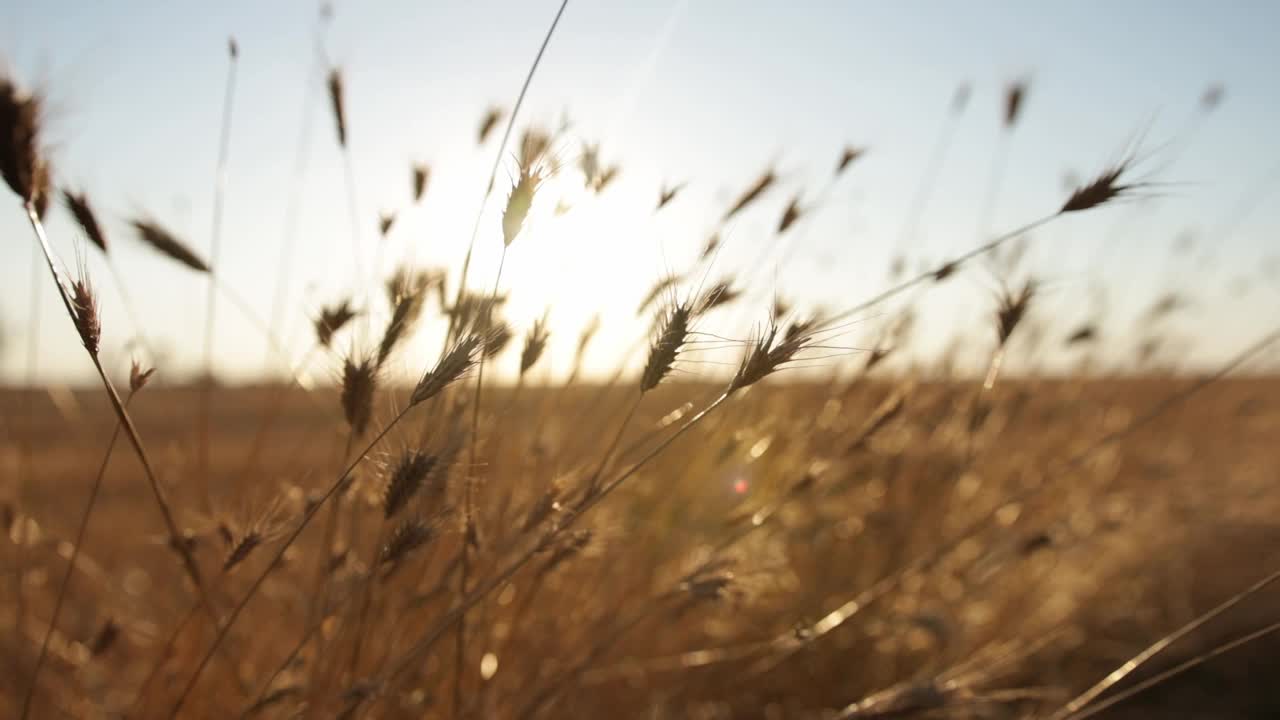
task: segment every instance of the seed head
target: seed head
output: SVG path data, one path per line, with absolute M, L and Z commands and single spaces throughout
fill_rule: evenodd
M 620 172 L 620 166 L 616 164 L 607 167 L 598 175 L 592 188 L 596 194 L 600 194 L 616 179 Z
M 996 314 L 996 326 L 999 345 L 1003 346 L 1024 317 L 1029 306 L 1037 291 L 1037 287 L 1033 280 L 1029 280 L 1016 292 L 1006 290 L 1001 294 Z
M 68 190 L 64 190 L 62 195 L 64 203 L 87 238 L 105 254 L 108 250 L 106 238 L 85 193 L 76 194 Z
M 601 166 L 599 162 L 599 144 L 589 144 L 584 142 L 583 146 L 579 159 L 579 167 L 584 176 L 585 184 L 589 189 L 593 187 L 596 179 L 601 171 Z
M 732 393 L 752 385 L 797 359 L 798 354 L 812 346 L 815 328 L 793 326 L 794 330 L 786 332 L 779 338 L 779 327 L 770 321 L 767 331 L 760 334 L 756 341 L 752 343 L 743 359 L 737 372 L 730 382 L 728 392 Z
M 385 330 L 379 346 L 377 364 L 381 366 L 399 343 L 410 335 L 414 326 L 420 317 L 432 284 L 436 281 L 436 275 L 430 271 L 414 271 L 402 266 L 392 276 L 387 284 L 387 294 L 392 307 L 392 315 Z
M 424 163 L 414 164 L 412 171 L 412 182 L 413 200 L 415 203 L 420 202 L 425 193 L 430 175 L 430 167 Z
M 600 316 L 597 313 L 592 319 L 583 329 L 579 336 L 575 356 L 579 362 L 585 353 L 588 346 L 601 326 Z
M 821 313 L 815 313 L 802 319 L 796 319 L 788 324 L 783 335 L 784 341 L 792 341 L 812 333 L 816 329 L 820 327 L 825 318 Z M 781 315 L 776 314 L 772 316 L 776 319 Z
M 729 570 L 714 570 L 696 574 L 682 583 L 682 589 L 690 595 L 690 599 L 695 601 L 718 600 L 723 599 L 727 594 L 734 581 L 734 575 Z
M 318 343 L 324 347 L 330 347 L 333 336 L 338 332 L 357 314 L 351 305 L 350 299 L 345 299 L 331 306 L 321 308 L 320 314 L 314 321 L 314 327 Z
M 672 201 L 681 190 L 685 187 L 686 183 L 679 183 L 672 186 L 663 186 L 661 190 L 658 202 L 655 211 L 660 210 Z
M 540 169 L 532 165 L 522 164 L 518 178 L 508 198 L 502 219 L 504 246 L 510 246 L 522 229 L 533 202 L 535 195 L 545 178 Z
M 372 405 L 377 383 L 378 367 L 373 357 L 348 356 L 344 362 L 341 401 L 345 419 L 355 436 L 362 436 L 367 428 L 372 412 Z
M 762 174 L 748 189 L 744 191 L 726 213 L 723 219 L 727 221 L 753 203 L 762 195 L 776 182 L 777 178 L 773 170 L 769 169 Z
M 80 277 L 72 285 L 72 308 L 74 312 L 73 321 L 84 346 L 91 356 L 97 357 L 100 347 L 101 325 L 96 297 L 87 274 L 82 267 L 80 273 Z
M 465 375 L 478 360 L 484 344 L 484 339 L 481 334 L 473 332 L 465 336 L 445 352 L 434 368 L 423 375 L 419 380 L 410 398 L 410 404 L 415 405 L 435 396 L 451 384 Z
M 932 273 L 934 282 L 941 283 L 950 277 L 959 267 L 958 263 L 951 261 L 940 266 Z
M 476 332 L 483 332 L 488 330 L 491 325 L 496 310 L 506 302 L 507 298 L 500 295 L 496 296 L 488 293 L 465 292 L 453 306 L 447 307 L 444 311 L 450 318 L 452 325 L 459 334 L 468 330 Z
M 46 217 L 53 194 L 51 172 L 46 159 L 38 166 L 36 171 L 34 196 L 32 203 L 38 217 L 42 220 Z
M 519 147 L 518 160 L 521 167 L 531 167 L 539 164 L 544 156 L 550 148 L 552 139 L 548 132 L 540 128 L 530 127 L 525 130 L 521 137 Z
M 130 379 L 130 390 L 135 393 L 141 390 L 147 383 L 154 372 L 156 368 L 149 368 L 144 370 L 138 361 L 134 359 L 131 364 Z
M 1069 346 L 1078 344 L 1091 342 L 1096 339 L 1097 331 L 1094 325 L 1090 324 L 1085 324 L 1073 331 L 1065 340 L 1065 344 Z
M 108 651 L 115 643 L 119 636 L 120 626 L 113 618 L 108 617 L 102 624 L 96 632 L 88 645 L 89 652 L 91 657 L 98 657 Z
M 483 145 L 494 128 L 504 115 L 504 111 L 501 107 L 491 106 L 484 114 L 478 129 L 478 144 Z
M 0 77 L 0 174 L 14 193 L 37 208 L 42 201 L 47 202 L 48 173 L 40 144 L 40 127 L 43 99 L 38 95 L 21 91 L 11 78 Z
M 1200 102 L 1202 108 L 1206 113 L 1215 110 L 1221 103 L 1225 94 L 1225 87 L 1220 83 L 1214 83 L 1205 89 Z
M 379 214 L 379 227 L 380 235 L 385 239 L 394 225 L 396 218 L 396 214 L 393 210 L 389 212 L 384 212 Z
M 143 242 L 162 254 L 198 272 L 207 273 L 211 272 L 210 267 L 173 234 L 155 221 L 143 218 L 138 218 L 130 222 Z
M 524 346 L 521 353 L 520 374 L 522 376 L 535 365 L 545 350 L 549 337 L 548 317 L 546 313 L 534 323 L 526 337 Z
M 282 498 L 278 496 L 239 529 L 223 524 L 219 524 L 219 530 L 230 546 L 227 557 L 222 568 L 225 573 L 243 562 L 258 548 L 264 543 L 274 539 L 280 535 L 286 524 L 282 512 Z
M 439 270 L 415 270 L 407 265 L 402 265 L 395 270 L 387 281 L 385 288 L 389 304 L 394 307 L 409 297 L 424 295 L 434 286 L 443 283 L 443 273 Z
M 779 223 L 777 231 L 779 235 L 784 233 L 800 218 L 803 213 L 800 203 L 800 197 L 797 193 L 791 200 L 787 206 Z
M 721 239 L 719 233 L 713 233 L 708 239 L 700 255 L 700 260 L 705 260 L 713 254 L 720 247 Z
M 247 532 L 236 541 L 224 562 L 223 571 L 225 572 L 230 570 L 243 561 L 262 543 L 263 537 L 258 533 L 252 530 Z
M 582 553 L 583 550 L 589 546 L 593 538 L 593 532 L 589 529 L 574 532 L 557 545 L 551 555 L 537 573 L 541 575 L 551 572 L 568 560 Z
M 347 129 L 344 100 L 344 84 L 341 70 L 335 67 L 330 71 L 327 82 L 328 91 L 331 103 L 331 109 L 334 117 L 336 130 L 340 147 L 345 148 L 347 144 Z
M 430 541 L 435 534 L 435 527 L 418 518 L 410 518 L 397 525 L 380 551 L 378 558 L 378 566 L 386 566 L 388 575 L 401 560 Z
M 1131 167 L 1133 160 L 1131 156 L 1105 170 L 1091 182 L 1076 189 L 1068 199 L 1058 213 L 1062 214 L 1087 210 L 1102 205 L 1116 198 L 1125 196 L 1134 190 L 1145 186 L 1145 183 L 1123 183 L 1122 178 Z
M 733 288 L 730 278 L 717 283 L 706 291 L 701 302 L 699 303 L 695 314 L 700 315 L 718 307 L 728 304 L 741 296 L 741 292 Z
M 390 475 L 383 496 L 384 518 L 389 519 L 402 510 L 422 487 L 436 465 L 437 457 L 417 450 L 404 453 L 397 462 Z
M 1006 129 L 1012 129 L 1016 124 L 1020 116 L 1024 103 L 1028 84 L 1024 81 L 1020 80 L 1012 83 L 1006 88 L 1005 99 L 1004 125 Z
M 692 307 L 686 303 L 678 303 L 663 316 L 660 328 L 651 344 L 647 363 L 642 374 L 640 386 L 641 393 L 645 393 L 657 386 L 670 372 L 688 335 L 690 322 L 693 316 Z
M 837 177 L 843 174 L 849 166 L 866 152 L 866 148 L 859 148 L 851 146 L 846 146 L 843 150 L 837 163 L 835 171 Z
M 486 340 L 483 354 L 486 359 L 492 359 L 501 355 L 509 345 L 514 336 L 513 330 L 507 322 L 498 320 L 486 334 Z
M 871 370 L 890 356 L 896 347 L 890 344 L 888 345 L 879 345 L 873 348 L 869 353 L 864 364 L 864 370 L 869 371 Z

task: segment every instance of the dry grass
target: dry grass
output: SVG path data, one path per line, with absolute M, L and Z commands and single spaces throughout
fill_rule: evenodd
M 896 387 L 871 380 L 840 394 L 820 385 L 765 387 L 735 400 L 735 412 L 699 426 L 595 512 L 576 533 L 554 542 L 474 612 L 464 694 L 485 716 L 513 716 L 552 682 L 562 683 L 548 716 L 644 715 L 658 699 L 674 714 L 807 717 L 913 678 L 921 683 L 972 659 L 970 691 L 1051 685 L 1060 702 L 1151 640 L 1248 583 L 1279 539 L 1265 464 L 1280 417 L 1280 386 L 1269 380 L 1226 381 L 1097 455 L 1086 467 L 1056 479 L 1032 503 L 1005 505 L 1030 477 L 1181 387 L 1173 380 L 1009 382 L 999 386 L 980 462 L 969 464 L 962 426 L 968 391 L 962 384 L 928 383 L 901 389 L 905 406 L 867 433 L 864 424 Z M 305 597 L 321 535 L 310 532 L 284 559 L 225 645 L 247 676 L 261 684 L 310 630 L 312 641 L 266 693 L 304 685 L 317 673 L 329 690 L 354 684 L 344 663 L 326 669 L 315 643 L 323 636 L 326 656 L 349 657 L 355 590 L 368 582 L 373 604 L 357 676 L 369 674 L 432 625 L 452 600 L 441 589 L 461 540 L 456 519 L 435 525 L 431 542 L 414 547 L 428 518 L 448 506 L 463 467 L 435 464 L 424 487 L 403 502 L 385 486 L 440 453 L 433 444 L 367 467 L 348 491 L 332 558 L 331 621 L 313 631 Z M 147 511 L 134 460 L 120 455 L 111 465 L 38 696 L 39 709 L 64 705 L 73 715 L 128 705 L 170 628 L 189 608 L 159 518 Z M 598 460 L 597 442 L 576 429 L 599 392 L 609 394 L 596 412 L 614 416 L 633 401 L 630 392 L 583 385 L 566 390 L 524 388 L 525 407 L 536 408 L 558 392 L 556 415 L 503 422 L 505 439 L 482 444 L 486 499 L 477 510 L 486 539 L 474 573 L 483 578 L 520 536 L 542 536 L 574 502 L 574 476 L 537 457 L 556 458 L 566 470 Z M 47 622 L 64 545 L 74 534 L 74 514 L 58 509 L 89 489 L 84 471 L 101 452 L 113 418 L 102 397 L 77 392 L 82 420 L 70 435 L 52 404 L 38 397 L 30 424 L 38 484 L 27 499 L 38 530 L 26 587 L 32 614 L 22 642 L 7 637 L 6 658 L 29 658 Z M 278 478 L 288 515 L 304 511 L 315 478 L 333 474 L 332 458 L 294 450 L 346 432 L 339 416 L 322 417 L 295 391 L 252 478 L 238 472 L 267 388 L 220 391 L 213 476 L 234 497 L 258 493 L 264 478 Z M 756 666 L 779 637 L 790 637 L 993 507 L 1002 510 L 980 536 L 774 668 Z M 1240 675 L 1247 651 L 1133 702 L 1146 711 L 1190 698 L 1212 708 L 1258 708 L 1269 693 Z M 442 643 L 377 706 L 390 716 L 448 715 L 450 653 Z M 132 407 L 141 431 L 158 447 L 184 447 L 184 418 L 197 390 L 145 390 Z M 176 487 L 173 499 L 201 563 L 212 572 L 238 554 L 190 492 Z M 181 638 L 152 690 L 144 717 L 161 716 L 208 641 L 208 627 Z M 189 717 L 233 716 L 254 699 L 214 665 L 188 706 Z M 664 384 L 638 413 L 625 443 L 649 434 L 668 410 L 715 388 Z M 254 552 L 219 583 L 223 597 L 237 597 L 270 557 Z M 1259 601 L 1189 647 L 1197 647 L 1273 616 Z M 20 698 L 29 676 L 16 661 L 2 691 L 10 704 Z M 301 689 L 262 711 L 264 717 L 288 716 L 307 695 Z M 494 388 L 481 424 L 493 426 L 509 398 Z M 190 450 L 166 456 L 173 475 L 195 466 Z M 107 622 L 118 635 L 107 650 L 90 653 Z M 739 648 L 712 664 L 688 651 Z M 8 416 L 22 400 L 10 392 L 0 399 Z M 413 443 L 417 427 L 404 430 L 390 446 Z M 405 558 L 394 575 L 380 571 L 392 556 Z M 481 675 L 489 653 L 496 655 L 496 674 Z M 372 545 L 383 523 L 390 523 L 383 546 Z M 710 589 L 706 564 L 722 567 Z M 999 655 L 1032 652 L 1000 664 Z
M 0 172 L 24 214 L 103 389 L 56 396 L 33 387 L 0 393 L 0 471 L 19 489 L 2 502 L 7 595 L 0 596 L 0 711 L 7 717 L 310 717 L 1077 718 L 1102 710 L 1114 717 L 1274 715 L 1280 696 L 1247 671 L 1274 651 L 1276 568 L 1265 561 L 1280 544 L 1272 462 L 1280 415 L 1280 381 L 1226 376 L 1280 337 L 1273 333 L 1200 382 L 1174 376 L 1007 378 L 1000 371 L 1023 337 L 1047 333 L 1086 353 L 1098 342 L 1105 316 L 1071 331 L 1036 315 L 1042 287 L 1008 253 L 1001 284 L 986 326 L 962 329 L 991 350 L 981 379 L 884 368 L 911 344 L 909 310 L 889 319 L 864 350 L 848 346 L 849 321 L 911 290 L 921 294 L 1058 218 L 1112 204 L 1140 187 L 1128 158 L 1045 206 L 1055 210 L 842 308 L 797 312 L 781 298 L 737 341 L 700 330 L 709 314 L 746 307 L 756 287 L 741 275 L 706 284 L 725 223 L 747 214 L 785 180 L 770 168 L 727 204 L 699 261 L 660 280 L 639 307 L 653 322 L 641 371 L 593 385 L 578 375 L 598 323 L 582 330 L 570 379 L 553 386 L 531 380 L 551 337 L 550 310 L 526 330 L 504 320 L 502 278 L 467 281 L 467 255 L 450 305 L 446 272 L 404 265 L 382 278 L 381 255 L 370 278 L 356 262 L 353 297 L 322 308 L 313 322 L 315 349 L 330 350 L 341 333 L 349 350 L 326 356 L 336 387 L 149 387 L 150 370 L 135 363 L 123 401 L 103 365 L 99 300 L 83 268 L 73 281 L 51 251 L 41 219 L 54 182 L 41 144 L 40 101 L 0 80 Z M 529 127 L 514 149 L 518 165 L 493 244 L 520 238 L 543 183 L 563 168 L 554 156 L 561 134 Z M 387 371 L 429 312 L 449 320 L 441 351 L 409 384 Z M 866 150 L 846 145 L 812 205 L 795 188 L 772 237 L 822 209 L 832 186 Z M 133 220 L 139 239 L 156 251 L 212 279 L 211 266 L 157 222 Z M 331 69 L 327 83 L 354 224 L 358 218 L 342 74 Z M 621 166 L 601 164 L 597 144 L 583 143 L 584 190 L 606 193 Z M 81 230 L 105 253 L 106 236 L 84 193 L 61 192 Z M 515 386 L 485 385 L 484 364 L 504 353 L 522 335 Z M 710 347 L 738 351 L 737 363 L 693 381 L 683 374 Z M 505 116 L 501 161 L 537 60 L 510 114 L 490 108 L 478 127 L 482 145 Z M 1003 97 L 1006 129 L 1021 121 L 1027 86 L 1018 82 Z M 411 164 L 412 201 L 422 202 L 432 170 Z M 1153 319 L 1181 308 L 1176 292 L 1157 302 Z M 656 211 L 674 200 L 684 183 L 661 187 Z M 914 210 L 923 212 L 933 177 L 925 177 Z M 786 380 L 796 367 L 830 371 Z M 381 235 L 392 232 L 395 213 L 380 217 Z M 940 164 L 951 135 L 945 131 L 934 154 Z M 133 452 L 114 451 L 123 432 Z

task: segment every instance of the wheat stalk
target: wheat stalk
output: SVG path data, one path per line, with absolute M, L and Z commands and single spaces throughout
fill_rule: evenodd
M 210 417 L 212 412 L 214 335 L 216 327 L 217 291 L 213 269 L 218 266 L 221 250 L 227 174 L 239 52 L 235 39 L 228 39 L 229 60 L 224 93 L 223 108 L 213 196 L 203 349 L 204 376 L 200 396 L 197 460 L 204 496 L 209 496 L 211 438 Z
M 503 134 L 488 176 L 486 187 L 478 210 L 460 273 L 459 288 L 455 304 L 459 304 L 464 295 L 472 256 L 481 221 L 516 120 L 534 75 L 567 6 L 569 0 L 562 0 L 550 26 L 530 66 L 512 109 L 507 119 Z M 491 109 L 484 119 L 479 134 L 479 141 L 482 145 L 493 127 L 499 120 L 502 112 Z
M 321 509 L 345 486 L 351 474 L 359 464 L 414 407 L 436 395 L 463 375 L 475 361 L 475 353 L 482 343 L 477 336 L 473 335 L 446 351 L 435 368 L 420 379 L 407 405 L 392 418 L 345 468 L 317 501 L 310 505 L 285 538 L 264 571 L 257 575 L 241 599 L 233 608 L 224 622 L 218 626 L 216 635 L 187 682 L 171 710 L 171 714 L 176 716 L 195 687 L 204 670 L 248 604 L 257 594 L 268 575 Z

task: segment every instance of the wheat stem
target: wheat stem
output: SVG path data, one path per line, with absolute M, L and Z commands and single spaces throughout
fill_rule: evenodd
M 204 376 L 201 384 L 199 417 L 200 421 L 197 459 L 202 491 L 207 502 L 209 498 L 209 465 L 211 448 L 210 417 L 212 409 L 214 335 L 216 327 L 217 290 L 214 273 L 219 266 L 226 190 L 227 169 L 229 161 L 231 126 L 234 104 L 238 53 L 233 39 L 232 41 L 225 86 L 217 163 L 215 173 L 211 226 L 209 263 L 210 269 L 207 280 L 207 288 L 203 354 Z
M 825 320 L 820 327 L 829 327 L 838 322 L 854 316 L 923 283 L 935 281 L 941 276 L 954 272 L 975 258 L 988 254 L 1010 241 L 1052 221 L 1060 216 L 1061 212 L 1055 212 L 998 236 L 989 241 L 971 249 L 947 262 L 891 287 L 868 299 Z
M 242 598 L 228 615 L 226 622 L 219 627 L 214 639 L 199 663 L 170 712 L 171 716 L 176 717 L 213 655 L 245 608 L 260 589 L 268 576 L 316 515 L 345 484 L 346 480 L 368 453 L 394 428 L 413 406 L 409 405 L 396 414 L 379 432 L 346 468 L 335 482 L 331 484 L 322 497 L 307 510 L 295 528 L 288 534 L 267 566 L 254 580 Z
M 1188 659 L 1170 668 L 1120 691 L 1102 701 L 1087 707 L 1069 716 L 1066 720 L 1085 720 L 1152 687 L 1194 668 L 1214 658 L 1280 630 L 1280 622 L 1274 622 L 1263 627 L 1242 635 Z
M 218 616 L 201 577 L 197 563 L 189 548 L 183 542 L 171 508 L 163 493 L 149 456 L 145 449 L 140 434 L 96 354 L 88 353 L 118 420 L 123 424 L 131 445 L 141 464 L 173 545 L 181 558 L 183 566 L 196 589 L 200 600 L 214 624 L 218 626 Z M 25 207 L 29 221 L 38 241 L 48 268 L 68 316 L 74 322 L 76 315 L 72 300 L 62 282 L 38 212 L 32 202 L 26 202 Z
M 895 587 L 908 574 L 930 567 L 967 540 L 976 536 L 993 522 L 1000 508 L 1012 503 L 1025 504 L 1066 474 L 1079 468 L 1099 451 L 1118 442 L 1219 380 L 1280 340 L 1279 327 L 1242 350 L 1210 374 L 1178 392 L 1170 394 L 1136 417 L 1125 427 L 1107 434 L 1065 461 L 1058 468 L 1048 470 L 1046 481 L 1016 493 L 927 552 L 880 579 L 806 629 L 804 633 L 791 633 L 780 635 L 766 644 L 779 652 L 778 656 L 766 660 L 750 672 L 756 674 L 768 671 L 813 642 L 830 633 Z M 1280 571 L 1265 579 L 1268 584 L 1280 578 Z M 713 652 L 702 657 L 714 658 Z
M 302 195 L 312 148 L 313 119 L 318 98 L 316 79 L 323 69 L 321 54 L 317 51 L 316 58 L 307 72 L 293 171 L 285 206 L 281 248 L 269 326 L 272 334 L 281 336 L 287 343 L 292 337 L 292 333 L 281 333 L 288 296 L 297 241 Z M 326 22 L 323 13 L 316 30 L 316 50 L 322 49 Z M 271 351 L 268 347 L 264 361 L 264 368 L 270 367 Z
M 462 614 L 479 602 L 491 592 L 504 584 L 532 559 L 541 552 L 547 542 L 568 528 L 587 511 L 594 506 L 727 400 L 732 393 L 726 391 L 682 425 L 679 429 L 594 495 L 566 514 L 559 525 L 550 532 L 546 538 L 536 543 L 503 569 L 480 585 L 446 613 L 439 622 L 393 664 L 382 671 L 374 685 L 380 686 L 393 680 L 420 659 Z
M 308 616 L 317 621 L 323 620 L 325 603 L 328 595 L 332 570 L 331 564 L 334 560 L 333 552 L 338 530 L 340 515 L 341 497 L 330 505 L 322 532 L 319 552 L 317 553 L 316 568 L 315 591 L 311 599 Z M 356 437 L 354 430 L 349 429 L 346 435 L 346 440 L 339 463 L 346 463 L 350 457 Z M 319 639 L 323 650 L 324 636 Z
M 471 435 L 469 441 L 469 457 L 464 485 L 464 537 L 460 551 L 461 568 L 459 584 L 459 597 L 465 597 L 470 574 L 470 550 L 475 531 L 473 501 L 474 483 L 472 474 L 476 466 L 476 454 L 479 432 L 479 420 L 485 364 L 488 352 L 481 351 L 479 359 L 471 419 Z M 453 692 L 454 712 L 459 712 L 461 705 L 463 669 L 466 640 L 465 612 L 459 619 L 455 645 L 455 659 Z M 490 299 L 490 309 L 497 298 L 509 245 L 504 244 Z M 481 330 L 487 331 L 492 317 L 482 317 L 475 321 L 482 324 Z
M 455 307 L 459 304 L 464 295 L 473 252 L 483 214 L 490 196 L 516 120 L 532 80 L 553 35 L 568 4 L 568 0 L 562 0 L 552 22 L 526 75 L 511 112 L 508 116 L 501 141 L 495 154 L 480 207 L 477 213 L 467 250 L 461 270 Z M 453 329 L 453 320 L 449 324 Z
M 1280 570 L 1276 570 L 1187 623 L 1153 643 L 1051 715 L 1048 720 L 1063 720 L 1084 709 L 1092 701 L 1169 647 L 1221 615 L 1280 580 Z

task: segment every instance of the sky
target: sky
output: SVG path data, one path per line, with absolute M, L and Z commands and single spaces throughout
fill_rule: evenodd
M 1269 2 L 893 2 L 570 1 L 528 92 L 515 127 L 569 125 L 552 150 L 567 169 L 545 187 L 531 220 L 503 258 L 499 211 L 516 171 L 507 151 L 477 233 L 473 286 L 509 294 L 505 316 L 519 335 L 547 312 L 553 337 L 541 378 L 567 373 L 579 331 L 599 313 L 603 324 L 585 362 L 594 377 L 639 361 L 648 322 L 635 316 L 639 299 L 666 272 L 696 269 L 681 293 L 729 276 L 748 287 L 744 298 L 707 320 L 703 330 L 739 340 L 766 319 L 775 294 L 803 310 L 847 308 L 887 287 L 892 257 L 937 262 L 1060 207 L 1068 178 L 1086 178 L 1137 147 L 1139 177 L 1150 182 L 1137 200 L 1051 223 L 1028 236 L 1024 262 L 1006 275 L 980 266 L 919 297 L 916 355 L 939 355 L 961 328 L 973 330 L 960 349 L 975 359 L 990 353 L 990 317 L 997 288 L 1033 276 L 1042 284 L 1034 314 L 1057 334 L 1101 315 L 1111 362 L 1123 364 L 1146 332 L 1170 335 L 1170 363 L 1210 366 L 1265 332 L 1280 298 L 1280 172 L 1277 4 Z M 59 184 L 86 191 L 107 223 L 111 262 L 84 244 L 64 211 L 52 212 L 48 231 L 61 258 L 74 267 L 78 244 L 101 294 L 107 365 L 127 368 L 136 317 L 163 377 L 178 382 L 203 368 L 206 279 L 142 248 L 126 225 L 136 215 L 152 216 L 209 258 L 229 36 L 239 47 L 226 179 L 213 362 L 219 379 L 242 382 L 299 363 L 313 345 L 308 323 L 321 306 L 348 295 L 376 307 L 370 268 L 406 261 L 457 270 L 465 253 L 499 144 L 476 145 L 476 127 L 487 106 L 510 107 L 559 4 L 558 0 L 336 3 L 326 24 L 315 2 L 87 2 L 12 0 L 0 6 L 0 58 L 6 71 L 48 96 L 45 131 Z M 16 200 L 0 211 L 0 382 L 84 382 L 91 368 L 44 272 L 31 287 L 34 243 Z M 779 175 L 776 187 L 721 229 L 724 246 L 709 268 L 695 261 L 728 204 L 768 167 Z M 354 204 L 322 83 L 331 65 L 344 72 Z M 621 172 L 599 197 L 575 187 L 573 168 L 585 142 Z M 412 376 L 432 364 L 442 326 L 433 309 L 420 337 L 395 359 L 396 371 Z M 854 362 L 895 308 L 890 305 L 862 315 L 835 343 L 851 349 L 825 363 Z M 1142 312 L 1173 284 L 1189 301 L 1157 329 Z M 1027 82 L 1025 109 L 1012 129 L 1001 123 L 1007 86 Z M 418 161 L 433 168 L 424 203 L 410 202 L 410 166 Z M 290 270 L 274 347 L 265 340 L 283 264 Z M 775 233 L 782 210 L 797 193 L 807 213 L 785 236 Z M 1026 359 L 1051 365 L 1072 359 L 1056 339 Z M 847 143 L 868 151 L 834 182 L 834 163 Z M 660 188 L 679 181 L 688 185 L 667 208 L 653 212 Z M 312 354 L 305 368 L 315 377 L 332 376 L 336 359 Z M 343 352 L 375 333 L 365 327 L 336 344 Z M 398 212 L 389 237 L 379 240 L 378 215 Z M 1210 111 L 1200 101 L 1217 84 L 1224 100 Z M 972 90 L 962 113 L 951 108 L 959 86 Z M 507 353 L 497 371 L 511 375 L 519 353 Z M 30 353 L 33 298 L 39 339 Z

